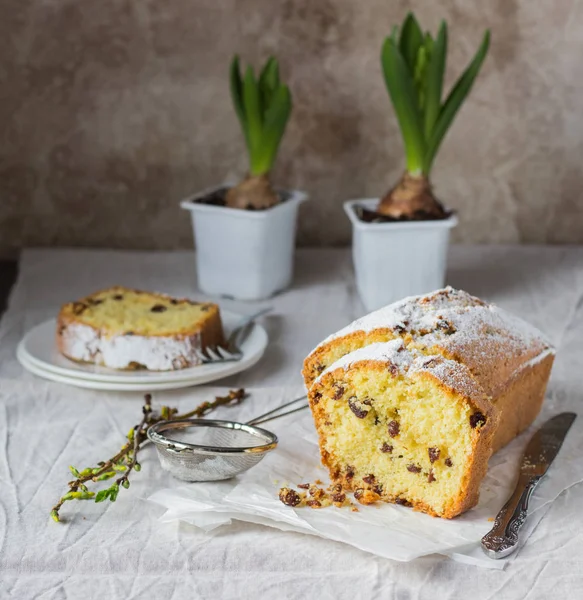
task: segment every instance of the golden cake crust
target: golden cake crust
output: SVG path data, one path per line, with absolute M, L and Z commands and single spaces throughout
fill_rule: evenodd
M 497 410 L 501 416 L 492 441 L 493 453 L 503 447 L 531 425 L 538 415 L 545 397 L 547 383 L 549 379 L 554 360 L 554 354 L 550 352 L 541 357 L 539 361 L 527 364 L 514 373 L 505 386 L 493 400 Z

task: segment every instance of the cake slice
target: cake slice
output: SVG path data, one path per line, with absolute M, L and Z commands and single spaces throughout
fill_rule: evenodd
M 57 321 L 57 347 L 61 353 L 72 360 L 96 364 L 118 369 L 146 369 L 154 371 L 176 370 L 196 365 L 200 362 L 195 350 L 223 344 L 224 340 L 221 320 L 218 306 L 211 303 L 201 303 L 175 298 L 162 294 L 150 293 L 117 286 L 97 292 L 78 301 L 65 304 L 60 310 Z
M 332 482 L 352 491 L 361 503 L 367 504 L 380 500 L 410 506 L 435 516 L 452 518 L 477 503 L 480 483 L 485 474 L 492 447 L 492 438 L 497 426 L 498 414 L 482 389 L 464 365 L 441 356 L 427 356 L 414 349 L 408 350 L 401 339 L 383 343 L 374 343 L 345 356 L 329 367 L 309 390 L 309 399 L 319 437 L 322 463 L 329 468 Z

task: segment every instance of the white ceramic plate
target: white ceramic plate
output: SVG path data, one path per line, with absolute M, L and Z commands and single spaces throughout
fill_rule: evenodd
M 17 351 L 18 358 L 22 366 L 30 372 L 42 378 L 70 385 L 81 388 L 97 390 L 124 392 L 152 392 L 184 388 L 197 385 L 201 382 L 195 380 L 170 381 L 163 383 L 132 383 L 126 384 L 111 382 L 106 382 L 96 381 L 74 377 L 69 377 L 44 370 L 30 363 Z
M 181 370 L 160 372 L 146 371 L 120 371 L 94 365 L 77 363 L 66 358 L 58 352 L 55 343 L 56 320 L 53 319 L 39 325 L 26 334 L 17 349 L 17 358 L 26 369 L 42 377 L 75 385 L 97 389 L 137 391 L 146 391 L 150 389 L 174 389 L 211 382 L 242 371 L 249 368 L 259 361 L 265 350 L 268 341 L 267 332 L 256 323 L 242 345 L 243 358 L 239 361 L 202 365 Z M 226 335 L 239 323 L 243 316 L 229 311 L 220 310 Z

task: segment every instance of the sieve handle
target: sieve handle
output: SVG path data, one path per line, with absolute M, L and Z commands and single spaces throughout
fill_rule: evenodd
M 308 408 L 310 404 L 305 403 L 295 408 L 293 408 L 284 412 L 279 412 L 297 403 L 306 399 L 305 394 L 304 396 L 297 398 L 278 407 L 268 412 L 258 416 L 246 422 L 247 425 L 256 425 L 277 419 L 278 418 L 292 414 Z

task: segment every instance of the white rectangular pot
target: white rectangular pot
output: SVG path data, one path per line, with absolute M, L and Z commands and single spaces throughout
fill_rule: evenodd
M 296 224 L 298 207 L 308 196 L 299 190 L 286 192 L 290 197 L 279 204 L 266 210 L 252 211 L 192 202 L 229 186 L 224 184 L 192 196 L 181 202 L 181 207 L 190 211 L 196 246 L 196 258 L 199 288 L 207 294 L 225 296 L 243 300 L 253 300 L 264 299 L 286 288 L 292 280 Z
M 361 199 L 344 203 L 344 208 L 353 226 L 353 258 L 358 292 L 367 310 L 372 311 L 407 296 L 423 294 L 442 287 L 445 282 L 446 263 L 450 229 L 457 225 L 457 218 L 453 215 L 443 220 L 402 222 L 368 223 L 359 219 L 354 210 L 356 205 L 362 206 L 370 210 L 375 210 L 379 199 Z

